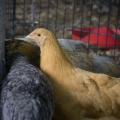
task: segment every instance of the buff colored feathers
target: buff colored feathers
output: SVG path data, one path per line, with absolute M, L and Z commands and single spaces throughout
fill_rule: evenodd
M 54 88 L 55 102 L 56 108 L 55 115 L 55 119 L 66 120 L 119 120 L 120 118 L 120 82 L 118 78 L 111 77 L 107 75 L 103 74 L 98 74 L 86 71 L 75 67 L 66 56 L 58 43 L 58 42 L 54 34 L 46 29 L 42 28 L 38 28 L 28 35 L 27 38 L 28 38 L 34 42 L 39 46 L 41 51 L 40 66 L 43 72 L 50 78 L 50 82 L 51 82 Z

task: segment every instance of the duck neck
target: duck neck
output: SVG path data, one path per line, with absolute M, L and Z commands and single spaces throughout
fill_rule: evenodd
M 64 79 L 64 76 L 67 76 L 65 75 L 69 76 L 71 74 L 73 66 L 72 64 L 66 56 L 57 42 L 56 40 L 55 42 L 51 43 L 45 45 L 44 48 L 41 49 L 41 61 L 40 66 L 44 73 L 45 72 L 50 78 L 55 79 Z

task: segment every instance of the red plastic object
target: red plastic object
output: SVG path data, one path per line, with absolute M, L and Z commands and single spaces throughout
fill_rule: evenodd
M 72 39 L 75 40 L 79 40 L 91 45 L 95 46 L 99 46 L 97 47 L 107 49 L 110 48 L 119 47 L 120 49 L 120 30 L 112 29 L 105 27 L 100 27 L 98 28 L 84 28 L 72 30 Z

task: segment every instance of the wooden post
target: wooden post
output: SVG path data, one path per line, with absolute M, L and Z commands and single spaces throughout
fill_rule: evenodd
M 5 46 L 5 0 L 0 0 L 0 82 L 3 78 L 5 73 L 5 48 L 4 50 Z

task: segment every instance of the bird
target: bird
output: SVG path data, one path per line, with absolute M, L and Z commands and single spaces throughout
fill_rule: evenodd
M 17 39 L 13 40 L 14 39 L 5 41 L 5 51 L 6 65 L 6 70 L 9 69 L 10 66 L 12 61 L 11 60 L 13 59 L 10 59 L 12 55 L 13 56 L 15 54 L 21 54 L 27 57 L 27 58 L 30 62 L 31 64 L 39 68 L 39 62 L 40 58 L 39 54 L 40 50 L 39 52 L 39 47 L 29 43 L 20 39 L 21 40 L 15 40 Z
M 105 55 L 99 55 L 94 47 L 89 46 L 89 52 L 88 49 L 87 45 L 79 41 L 77 41 L 66 39 L 58 39 L 58 41 L 60 45 L 64 50 L 66 54 L 70 56 L 72 62 L 75 66 L 83 69 L 89 71 L 99 73 L 104 73 L 111 76 L 116 77 L 120 77 L 120 66 L 115 62 L 117 61 L 109 56 Z M 98 51 L 100 51 L 99 49 Z
M 115 77 L 120 77 L 120 67 L 116 62 L 114 59 L 104 55 L 98 55 L 95 53 L 91 53 L 93 54 L 89 53 L 89 54 L 84 52 L 67 52 L 68 55 L 69 53 L 72 62 L 75 66 L 85 70 L 97 73 L 102 73 Z
M 11 65 L 11 66 L 8 73 L 3 81 L 1 93 L 1 98 L 0 102 L 1 108 L 0 106 L 1 116 L 1 120 L 52 120 L 52 119 L 54 108 L 53 92 L 52 87 L 46 78 L 45 78 L 43 73 L 38 69 L 30 63 L 27 57 L 19 53 L 16 54 L 11 54 L 13 55 L 8 58 L 12 60 Z
M 71 120 L 119 120 L 120 118 L 120 86 L 120 79 L 104 74 L 90 72 L 79 68 L 75 67 L 67 57 L 62 49 L 59 44 L 56 37 L 52 32 L 45 28 L 37 28 L 25 37 L 30 42 L 39 46 L 41 52 L 40 53 L 40 67 L 42 71 L 49 79 L 51 84 L 52 84 L 54 91 L 55 104 L 55 108 L 54 119 Z
M 87 46 L 83 43 L 79 41 L 77 41 L 66 39 L 58 39 L 58 41 L 60 45 L 65 52 L 65 54 L 69 56 L 71 60 L 74 65 L 86 70 L 91 71 L 92 71 L 92 60 L 90 56 L 88 55 L 88 51 Z
M 120 70 L 119 72 L 120 66 L 118 65 L 117 65 L 116 61 L 113 59 L 107 56 L 104 56 L 96 55 L 95 54 L 91 56 L 92 58 L 92 67 L 94 72 L 99 73 L 104 73 L 108 75 L 110 75 L 114 77 L 120 77 Z

